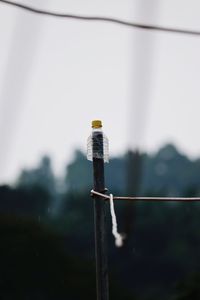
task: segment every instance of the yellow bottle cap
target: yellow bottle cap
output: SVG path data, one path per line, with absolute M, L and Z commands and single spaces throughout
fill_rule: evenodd
M 102 123 L 101 120 L 93 120 L 92 123 L 92 128 L 101 128 L 102 127 Z

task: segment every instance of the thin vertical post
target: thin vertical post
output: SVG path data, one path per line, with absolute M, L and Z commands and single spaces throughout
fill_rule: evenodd
M 108 273 L 107 254 L 106 231 L 106 212 L 105 203 L 102 199 L 95 195 L 94 202 L 94 215 L 95 237 L 95 245 L 96 267 L 96 278 L 97 296 L 97 300 L 109 300 L 108 285 Z M 94 190 L 97 191 L 102 192 L 105 190 L 104 179 L 104 173 L 103 142 L 103 134 L 101 130 L 99 131 L 93 132 L 92 136 L 93 148 L 93 153 L 96 153 L 95 158 L 93 155 L 93 168 Z

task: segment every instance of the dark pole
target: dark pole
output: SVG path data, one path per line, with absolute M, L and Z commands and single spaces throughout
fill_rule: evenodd
M 108 270 L 107 257 L 106 228 L 106 214 L 105 201 L 101 201 L 103 200 L 97 196 L 95 196 L 94 201 L 94 209 L 95 243 L 96 267 L 96 274 L 97 296 L 97 300 L 109 300 L 108 285 Z M 93 163 L 94 191 L 104 192 L 105 188 L 104 183 L 104 161 L 103 157 L 104 153 L 103 152 L 103 134 L 101 130 L 96 129 L 92 134 Z

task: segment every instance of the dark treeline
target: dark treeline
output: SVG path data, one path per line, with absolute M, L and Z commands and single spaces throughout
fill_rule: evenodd
M 0 256 L 1 263 L 0 282 L 0 299 L 95 299 L 95 278 L 93 224 L 93 204 L 89 194 L 92 184 L 92 167 L 82 152 L 77 151 L 71 164 L 67 166 L 65 179 L 59 180 L 55 178 L 51 165 L 51 161 L 48 157 L 44 157 L 35 169 L 22 171 L 14 186 L 0 186 L 0 229 L 1 233 Z M 133 203 L 135 211 L 129 232 L 123 248 L 115 248 L 113 238 L 111 234 L 111 223 L 108 204 L 108 226 L 107 230 L 108 242 L 110 289 L 110 299 L 167 300 L 200 300 L 200 203 Z M 155 155 L 137 154 L 142 160 L 141 169 L 141 179 L 138 190 L 138 194 L 153 196 L 179 195 L 186 196 L 199 196 L 200 190 L 200 160 L 193 161 L 178 152 L 174 146 L 168 145 L 158 151 Z M 106 167 L 106 185 L 112 193 L 123 194 L 127 192 L 127 154 L 125 156 L 112 159 Z M 126 233 L 127 220 L 125 211 L 128 203 L 122 202 L 116 202 L 116 208 L 119 230 Z

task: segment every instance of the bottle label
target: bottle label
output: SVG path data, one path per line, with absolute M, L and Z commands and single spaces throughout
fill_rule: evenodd
M 106 161 L 108 164 L 109 160 L 109 151 L 108 138 L 101 132 L 97 132 L 99 131 L 92 133 L 89 137 L 87 143 L 87 159 L 91 161 L 93 161 L 93 158 L 96 158 L 103 159 L 105 163 Z

